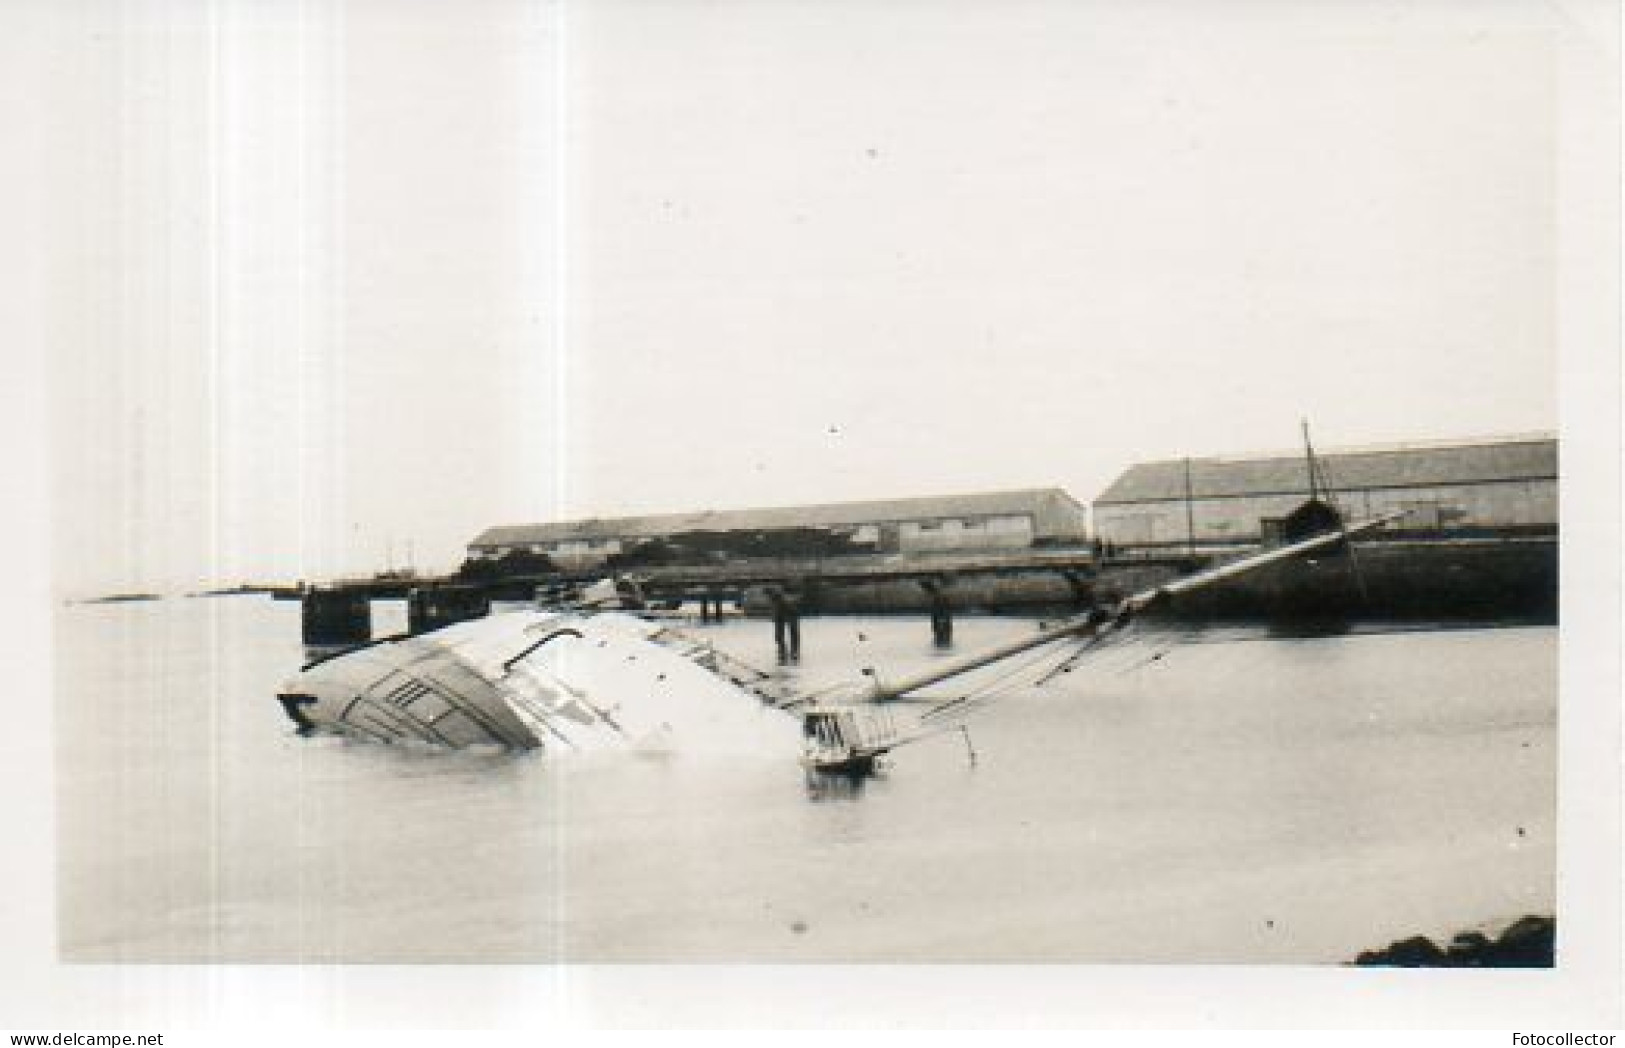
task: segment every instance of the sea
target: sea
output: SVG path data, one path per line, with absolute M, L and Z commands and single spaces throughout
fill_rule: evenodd
M 809 779 L 791 752 L 727 756 L 455 751 L 298 736 L 274 696 L 303 660 L 298 603 L 250 595 L 62 606 L 55 625 L 58 951 L 66 962 L 308 963 L 923 962 L 1340 964 L 1401 938 L 1497 930 L 1522 915 L 1555 913 L 1557 629 L 1547 626 L 1280 631 L 1265 624 L 1160 630 L 1151 624 L 1047 681 L 1008 687 L 952 730 L 898 750 L 885 774 L 857 783 Z M 804 689 L 874 673 L 892 679 L 1037 629 L 1037 617 L 959 616 L 951 651 L 935 648 L 924 616 L 805 618 L 800 664 L 777 666 L 770 622 L 743 618 L 676 624 Z M 375 632 L 401 628 L 405 610 L 386 601 L 376 608 Z

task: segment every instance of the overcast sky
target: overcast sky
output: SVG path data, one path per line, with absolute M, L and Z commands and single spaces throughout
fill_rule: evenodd
M 1575 29 L 1544 3 L 1231 3 L 618 0 L 557 6 L 518 2 L 301 4 L 241 1 L 70 5 L 51 19 L 40 67 L 52 118 L 39 124 L 49 244 L 44 266 L 59 574 L 67 591 L 325 575 L 401 563 L 453 567 L 468 539 L 491 523 L 1058 485 L 1086 502 L 1135 460 L 1293 448 L 1302 416 L 1325 446 L 1557 429 L 1561 322 L 1561 143 L 1574 124 L 1564 65 Z

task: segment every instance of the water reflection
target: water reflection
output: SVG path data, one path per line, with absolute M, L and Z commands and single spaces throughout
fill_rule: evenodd
M 806 773 L 807 797 L 814 802 L 841 801 L 855 801 L 863 795 L 868 779 L 873 777 L 873 773 L 836 772 L 808 769 Z
M 1352 629 L 1352 622 L 1347 616 L 1335 615 L 1305 616 L 1272 620 L 1267 625 L 1267 635 L 1272 638 L 1287 639 L 1303 639 L 1337 637 L 1349 634 Z

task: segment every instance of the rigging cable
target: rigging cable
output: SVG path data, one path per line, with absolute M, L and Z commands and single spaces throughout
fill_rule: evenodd
M 985 701 L 1013 690 L 1020 685 L 1020 675 L 1045 662 L 1055 658 L 1057 650 L 1041 650 L 1033 657 L 1018 663 L 979 687 L 963 695 L 946 701 L 921 715 L 920 721 L 941 715 L 950 708 L 967 705 L 973 702 Z M 1075 656 L 1069 645 L 1063 645 L 1059 648 L 1063 662 Z M 1094 638 L 1085 638 L 1085 645 Z
M 1035 682 L 1035 686 L 1043 686 L 1056 677 L 1071 671 L 1083 658 L 1111 645 L 1119 644 L 1134 634 L 1129 630 L 1119 627 L 1111 627 L 1088 637 L 1080 647 L 1054 668 L 1046 673 Z

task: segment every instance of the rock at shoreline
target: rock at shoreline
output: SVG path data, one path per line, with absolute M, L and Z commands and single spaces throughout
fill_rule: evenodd
M 1444 950 L 1422 935 L 1395 942 L 1384 950 L 1361 952 L 1353 963 L 1362 966 L 1442 967 L 1552 967 L 1554 962 L 1555 917 L 1524 916 L 1504 929 L 1498 939 L 1492 940 L 1480 932 L 1470 931 L 1457 934 Z

